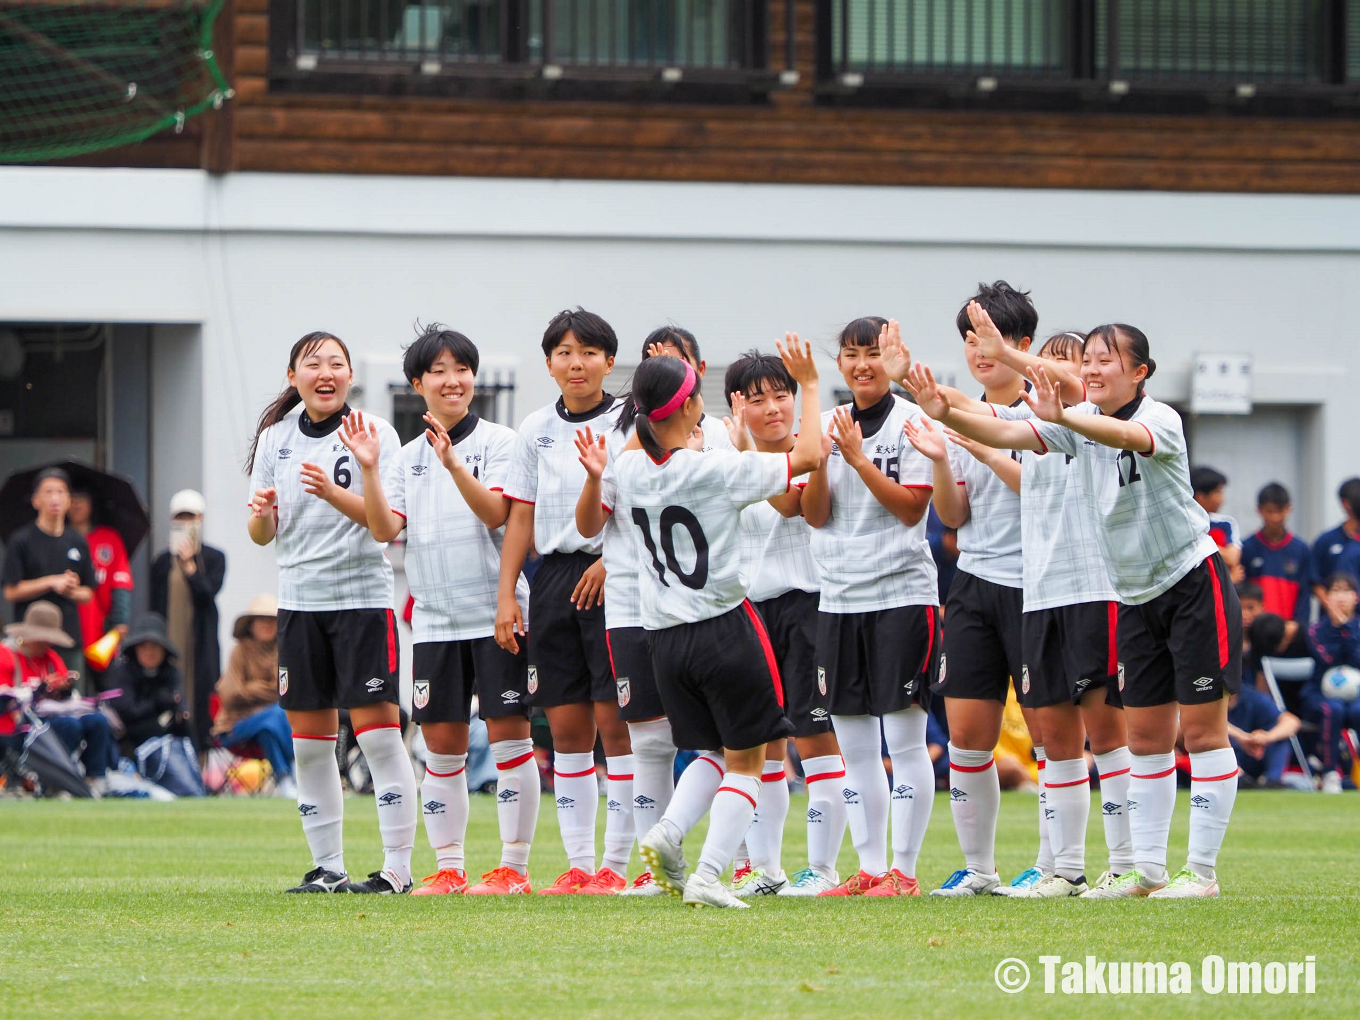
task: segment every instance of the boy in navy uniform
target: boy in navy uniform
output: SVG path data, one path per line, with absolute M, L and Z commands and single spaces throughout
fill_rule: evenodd
M 1343 482 L 1338 491 L 1338 498 L 1346 516 L 1342 523 L 1318 536 L 1312 546 L 1311 571 L 1313 593 L 1321 602 L 1324 598 L 1325 590 L 1324 580 L 1341 568 L 1339 561 L 1343 554 L 1360 546 L 1360 477 L 1353 477 Z
M 1286 524 L 1292 508 L 1288 491 L 1278 483 L 1269 483 L 1258 494 L 1258 513 L 1262 520 L 1262 527 L 1243 541 L 1242 561 L 1246 579 L 1260 586 L 1264 611 L 1280 617 L 1286 624 L 1283 642 L 1277 649 L 1266 650 L 1268 654 L 1307 656 L 1306 634 L 1310 613 L 1310 550 L 1306 543 L 1288 531 Z

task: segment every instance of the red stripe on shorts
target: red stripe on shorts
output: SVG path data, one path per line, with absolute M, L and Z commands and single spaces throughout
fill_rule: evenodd
M 936 608 L 929 605 L 925 607 L 926 611 L 928 630 L 928 639 L 924 666 L 922 672 L 928 677 L 932 662 L 932 656 L 936 625 Z
M 1219 657 L 1219 668 L 1223 670 L 1229 663 L 1229 642 L 1223 595 L 1217 571 L 1212 556 L 1205 560 L 1212 582 Z
M 617 669 L 614 662 L 614 658 L 612 652 L 612 645 L 608 629 L 605 633 L 606 641 L 606 645 L 609 662 L 610 662 L 611 672 L 617 681 L 618 676 Z
M 389 608 L 386 613 L 387 619 L 387 637 L 388 669 L 390 673 L 395 674 L 398 670 L 398 647 L 394 612 Z
M 762 648 L 771 677 L 778 705 L 783 708 L 785 703 L 781 679 L 774 651 L 764 624 L 748 598 L 742 601 L 742 605 L 753 625 Z
M 1107 602 L 1108 633 L 1108 651 L 1107 676 L 1115 676 L 1118 672 L 1117 626 L 1118 614 L 1118 602 Z

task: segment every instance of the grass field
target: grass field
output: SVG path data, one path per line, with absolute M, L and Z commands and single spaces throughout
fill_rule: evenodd
M 276 800 L 185 802 L 0 802 L 0 913 L 7 946 L 0 974 L 0 1017 L 351 1018 L 497 1016 L 562 1020 L 584 1016 L 704 1018 L 1147 1015 L 1269 1017 L 1353 1015 L 1360 997 L 1355 940 L 1360 928 L 1360 815 L 1353 798 L 1253 792 L 1240 795 L 1220 873 L 1227 894 L 1205 902 L 945 900 L 761 900 L 749 911 L 691 911 L 672 898 L 525 897 L 494 899 L 280 895 L 308 863 L 293 804 Z M 1078 959 L 1090 952 L 1102 960 L 1190 962 L 1196 990 L 1188 996 L 1045 995 L 1039 955 Z M 1316 995 L 1210 995 L 1200 989 L 1200 960 L 1210 953 L 1232 960 L 1288 961 L 1316 955 Z M 1006 878 L 1032 863 L 1036 840 L 1034 797 L 1003 795 L 998 865 Z M 347 801 L 347 864 L 355 875 L 380 863 L 372 803 Z M 957 863 L 947 800 L 940 796 L 922 860 L 921 884 L 937 885 Z M 475 796 L 469 838 L 470 871 L 495 865 L 498 845 L 493 801 Z M 536 882 L 550 882 L 565 865 L 550 802 L 546 797 L 531 869 Z M 1007 956 L 1027 961 L 1035 981 L 1019 994 L 1004 995 L 994 983 L 994 969 Z M 800 800 L 795 798 L 786 845 L 786 865 L 796 866 L 804 844 Z M 1173 869 L 1183 861 L 1187 804 L 1182 790 L 1172 837 Z M 1104 851 L 1097 813 L 1089 833 L 1093 879 Z M 417 834 L 416 876 L 433 869 L 423 830 Z M 840 869 L 854 869 L 848 841 Z

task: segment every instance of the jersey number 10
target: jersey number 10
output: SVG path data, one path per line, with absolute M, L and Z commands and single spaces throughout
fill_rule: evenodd
M 664 566 L 659 556 L 657 544 L 652 535 L 651 521 L 645 509 L 637 508 L 632 509 L 632 520 L 641 531 L 655 571 L 663 586 L 670 586 L 666 578 L 666 568 L 670 570 L 684 586 L 695 590 L 702 589 L 706 583 L 709 567 L 709 545 L 698 519 L 686 508 L 672 505 L 664 508 L 660 514 L 660 550 L 665 558 Z M 678 526 L 685 528 L 689 533 L 696 555 L 693 571 L 687 572 L 680 566 L 675 553 L 673 530 Z

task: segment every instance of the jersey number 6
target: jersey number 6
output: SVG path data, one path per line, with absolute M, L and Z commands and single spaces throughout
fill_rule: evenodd
M 708 572 L 709 546 L 699 521 L 687 508 L 669 505 L 660 512 L 660 545 L 666 561 L 663 567 L 651 529 L 651 522 L 646 511 L 640 507 L 632 509 L 632 521 L 642 532 L 645 545 L 651 556 L 653 566 L 661 583 L 669 588 L 665 573 L 666 567 L 687 587 L 698 590 L 704 588 Z M 674 547 L 673 530 L 677 525 L 685 528 L 689 534 L 696 553 L 693 572 L 685 572 L 678 562 Z
M 343 488 L 348 489 L 352 481 L 352 472 L 344 466 L 350 462 L 350 455 L 344 455 L 337 459 L 334 468 L 333 477 L 334 483 Z

